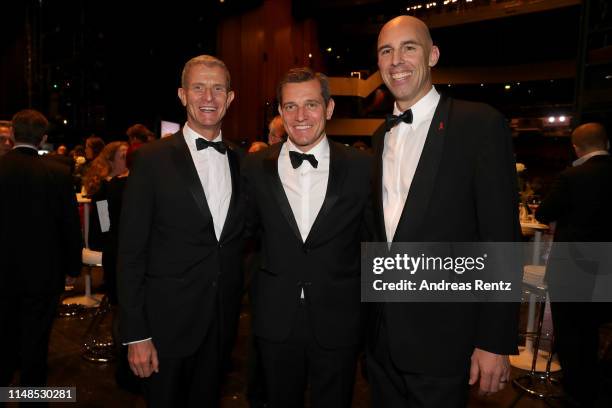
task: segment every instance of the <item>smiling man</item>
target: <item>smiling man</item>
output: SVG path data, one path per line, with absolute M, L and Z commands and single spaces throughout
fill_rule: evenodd
M 239 169 L 238 156 L 222 137 L 221 128 L 223 118 L 234 97 L 228 70 L 223 62 L 211 56 L 203 55 L 191 59 L 184 67 L 178 95 L 187 113 L 187 124 L 175 134 L 137 150 L 126 188 L 121 216 L 119 243 L 118 290 L 121 315 L 120 329 L 123 342 L 128 345 L 128 359 L 132 371 L 144 380 L 148 405 L 154 407 L 214 407 L 218 405 L 221 364 L 236 328 L 242 287 L 241 265 L 243 218 L 239 199 Z
M 304 406 L 304 392 L 309 381 L 312 407 L 350 407 L 355 373 L 356 356 L 361 340 L 362 318 L 360 300 L 360 241 L 365 230 L 369 188 L 370 168 L 369 157 L 364 153 L 328 140 L 325 131 L 326 122 L 333 114 L 334 104 L 326 77 L 307 68 L 291 69 L 281 80 L 278 89 L 279 111 L 289 139 L 250 156 L 245 161 L 243 173 L 250 233 L 260 232 L 262 241 L 261 268 L 252 280 L 253 330 L 261 356 L 270 407 L 288 408 Z
M 400 16 L 385 24 L 378 36 L 378 64 L 383 81 L 395 98 L 394 111 L 374 136 L 373 146 L 375 151 L 374 206 L 378 242 L 511 242 L 519 239 L 516 179 L 510 132 L 502 115 L 487 105 L 461 101 L 439 94 L 432 84 L 431 70 L 440 59 L 440 51 L 433 43 L 426 25 L 415 17 Z M 478 384 L 480 391 L 486 394 L 501 390 L 510 378 L 508 355 L 517 352 L 518 304 L 387 303 L 377 306 L 369 329 L 368 364 L 373 403 L 377 407 L 462 407 L 467 404 L 468 384 Z

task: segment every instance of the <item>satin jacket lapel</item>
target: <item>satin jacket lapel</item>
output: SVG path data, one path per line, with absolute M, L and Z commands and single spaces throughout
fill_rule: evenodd
M 347 171 L 347 167 L 345 162 L 346 158 L 342 148 L 335 142 L 329 141 L 330 153 L 330 157 L 328 181 L 325 197 L 322 205 L 319 211 L 307 238 L 306 243 L 311 243 L 320 234 L 321 230 L 325 224 L 324 220 L 330 213 L 333 206 L 339 198 Z
M 386 127 L 384 123 L 376 130 L 373 136 L 373 147 L 375 160 L 373 172 L 374 179 L 372 185 L 374 190 L 372 196 L 375 212 L 374 216 L 377 230 L 376 229 L 378 241 L 387 241 L 384 217 L 383 200 L 383 186 L 382 181 L 383 173 L 382 158 L 384 147 L 384 143 L 386 135 Z
M 267 176 L 268 184 L 273 195 L 277 201 L 282 214 L 283 214 L 291 229 L 299 240 L 299 241 L 303 241 L 296 221 L 278 173 L 278 159 L 280 151 L 283 145 L 281 142 L 269 148 L 270 152 L 263 162 L 264 170 Z
M 206 198 L 203 187 L 198 176 L 196 169 L 187 145 L 184 139 L 182 131 L 180 131 L 173 135 L 173 160 L 177 170 L 185 184 L 190 191 L 201 213 L 204 218 L 212 218 L 212 216 Z
M 442 156 L 445 138 L 448 127 L 448 118 L 451 107 L 451 98 L 442 96 L 436 109 L 428 132 L 426 141 L 398 224 L 393 242 L 398 231 L 402 231 L 402 239 L 410 241 L 418 240 L 419 235 L 436 181 L 436 177 Z
M 229 146 L 226 153 L 228 158 L 232 183 L 232 190 L 230 203 L 227 215 L 225 220 L 220 239 L 220 242 L 225 240 L 232 230 L 232 226 L 236 219 L 235 214 L 237 210 L 238 198 L 240 195 L 240 184 L 239 163 L 238 154 L 231 148 Z

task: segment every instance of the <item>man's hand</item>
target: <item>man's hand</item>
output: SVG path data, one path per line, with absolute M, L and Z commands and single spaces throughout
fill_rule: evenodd
M 475 384 L 480 377 L 479 395 L 489 395 L 503 389 L 509 380 L 510 374 L 510 365 L 508 356 L 495 354 L 476 347 L 471 357 L 471 363 L 469 383 L 471 385 Z
M 140 342 L 131 344 L 128 345 L 128 361 L 131 369 L 135 375 L 141 378 L 149 377 L 154 372 L 159 372 L 159 363 L 157 353 L 152 341 L 152 339 Z

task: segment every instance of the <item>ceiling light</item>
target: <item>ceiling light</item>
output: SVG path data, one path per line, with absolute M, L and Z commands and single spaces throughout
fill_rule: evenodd
M 554 123 L 555 122 L 555 118 L 554 116 L 550 116 L 548 119 L 549 124 L 550 123 Z

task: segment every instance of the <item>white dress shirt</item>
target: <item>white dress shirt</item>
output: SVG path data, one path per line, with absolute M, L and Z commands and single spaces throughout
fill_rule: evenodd
M 329 143 L 326 136 L 306 154 L 313 154 L 318 162 L 317 168 L 313 168 L 309 161 L 304 160 L 300 167 L 294 169 L 290 160 L 289 151 L 295 151 L 303 154 L 289 139 L 284 143 L 279 154 L 278 163 L 278 173 L 299 229 L 303 242 L 305 242 L 324 201 L 328 183 L 330 156 Z
M 382 186 L 384 218 L 387 241 L 392 242 L 400 218 L 403 210 L 414 175 L 418 165 L 427 136 L 440 96 L 433 86 L 431 90 L 415 104 L 411 107 L 413 118 L 412 124 L 401 122 L 393 128 L 386 134 L 382 159 L 383 163 L 383 181 Z M 395 103 L 394 114 L 398 115 L 402 113 Z
M 232 189 L 232 183 L 229 162 L 227 154 L 222 154 L 213 148 L 209 147 L 198 151 L 196 147 L 196 138 L 202 137 L 189 127 L 187 122 L 183 129 L 184 137 L 190 152 L 206 197 L 209 209 L 212 215 L 215 233 L 217 240 L 219 240 L 228 212 L 231 199 Z M 218 135 L 212 142 L 218 142 L 222 140 L 221 130 Z

